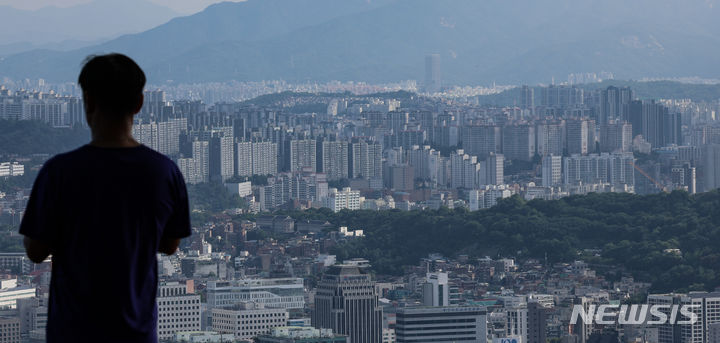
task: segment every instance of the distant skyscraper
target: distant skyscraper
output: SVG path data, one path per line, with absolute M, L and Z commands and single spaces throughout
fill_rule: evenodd
M 426 56 L 425 61 L 425 91 L 432 93 L 440 91 L 442 86 L 441 77 L 440 65 L 441 61 L 439 54 L 431 54 Z
M 525 110 L 529 110 L 531 114 L 534 112 L 535 105 L 534 100 L 534 90 L 535 89 L 523 84 L 521 91 L 521 99 L 520 104 L 521 108 Z
M 382 343 L 382 308 L 378 304 L 378 297 L 374 283 L 368 273 L 360 267 L 352 265 L 336 265 L 330 267 L 323 275 L 318 284 L 315 299 L 315 308 L 312 315 L 312 325 L 316 328 L 332 329 L 335 333 L 349 336 L 351 343 Z

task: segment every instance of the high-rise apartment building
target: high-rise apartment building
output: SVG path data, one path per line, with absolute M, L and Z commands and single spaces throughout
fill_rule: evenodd
M 545 155 L 542 160 L 542 185 L 545 187 L 554 187 L 562 184 L 562 156 L 552 155 Z
M 500 153 L 502 150 L 502 131 L 500 127 L 488 125 L 473 125 L 471 126 L 463 126 L 461 129 L 461 138 L 464 152 L 472 156 L 477 156 L 480 160 L 484 159 L 492 153 Z
M 520 124 L 516 124 L 506 125 L 503 129 L 503 136 L 502 140 L 503 144 L 503 153 L 506 159 L 512 160 L 531 161 L 536 152 L 535 145 L 536 141 L 535 136 L 535 127 L 526 123 L 522 123 Z
M 593 121 L 585 119 L 573 119 L 566 122 L 566 149 L 568 154 L 579 154 L 584 155 L 595 151 L 595 125 Z
M 313 172 L 317 172 L 316 159 L 316 141 L 313 139 L 303 139 L 301 140 L 298 139 L 289 141 L 288 157 L 289 161 L 288 165 L 291 172 L 299 172 L 305 170 Z
M 270 142 L 240 142 L 236 144 L 237 166 L 236 170 L 238 176 L 267 175 L 275 175 L 278 170 L 278 157 L 277 144 Z
M 322 141 L 320 148 L 322 150 L 321 171 L 326 174 L 329 181 L 339 180 L 348 178 L 349 164 L 348 165 L 349 146 L 347 141 Z
M 616 153 L 610 154 L 604 153 L 599 155 L 595 154 L 584 156 L 577 154 L 567 157 L 563 159 L 563 184 L 567 185 L 590 184 L 608 184 L 616 186 L 627 185 L 634 186 L 634 157 L 632 153 Z
M 611 121 L 608 123 L 600 126 L 600 137 L 599 142 L 600 148 L 600 152 L 627 152 L 631 151 L 632 145 L 632 125 L 626 122 L 616 121 Z
M 312 316 L 312 326 L 319 329 L 332 329 L 335 333 L 349 336 L 349 341 L 355 343 L 381 343 L 383 322 L 382 315 L 382 309 L 379 305 L 375 284 L 368 273 L 362 268 L 355 265 L 336 265 L 330 267 L 323 275 L 318 284 L 315 299 L 315 306 Z
M 551 122 L 548 121 L 544 122 L 536 123 L 536 140 L 537 152 L 539 155 L 544 156 L 551 154 L 560 156 L 563 154 L 565 146 L 565 121 Z
M 352 210 L 356 210 L 360 209 L 360 191 L 356 191 L 349 188 L 345 188 L 341 190 L 338 190 L 334 188 L 330 188 L 328 196 L 324 198 L 324 207 L 330 208 L 334 212 L 338 212 L 344 209 Z
M 371 180 L 382 180 L 382 146 L 379 142 L 373 141 L 367 141 L 361 139 L 350 144 L 350 154 L 349 158 L 350 174 L 350 178 L 361 178 Z

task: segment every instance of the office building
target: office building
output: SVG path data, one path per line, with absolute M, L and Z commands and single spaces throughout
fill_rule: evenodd
M 317 291 L 315 297 L 315 306 L 312 316 L 312 326 L 319 329 L 331 329 L 335 333 L 348 336 L 351 343 L 382 343 L 382 309 L 379 305 L 377 291 L 369 273 L 362 268 L 355 265 L 333 265 L 323 275 L 317 286 Z
M 191 280 L 186 284 L 182 284 L 178 282 L 161 282 L 158 287 L 157 299 L 158 311 L 158 316 L 157 331 L 159 340 L 168 340 L 174 337 L 177 332 L 184 331 L 197 331 L 201 329 L 201 298 L 199 294 L 194 294 L 194 285 Z
M 289 315 L 286 309 L 276 308 L 267 308 L 258 303 L 242 303 L 229 308 L 214 308 L 211 310 L 212 322 L 212 329 L 217 332 L 222 333 L 234 334 L 236 340 L 250 340 L 257 336 L 269 334 L 273 328 L 286 326 Z
M 459 306 L 457 307 L 409 307 L 399 308 L 397 313 L 395 330 L 397 343 L 452 342 L 464 342 L 487 343 L 487 312 L 484 307 L 474 306 Z
M 423 306 L 449 306 L 449 293 L 448 274 L 441 272 L 434 272 L 432 273 L 427 273 L 426 277 L 426 281 L 423 285 L 422 291 L 423 295 Z
M 20 322 L 19 318 L 13 317 L 0 317 L 0 342 L 5 343 L 21 343 Z
M 267 308 L 276 308 L 292 310 L 299 310 L 303 309 L 305 304 L 303 278 L 271 278 L 269 279 L 244 279 L 228 281 L 209 281 L 206 288 L 207 298 L 207 306 L 210 308 L 227 308 L 245 302 L 251 302 L 263 304 Z
M 0 309 L 16 309 L 17 305 L 16 302 L 20 299 L 33 298 L 36 294 L 36 288 L 27 286 L 17 286 L 17 279 L 4 279 L 0 281 Z

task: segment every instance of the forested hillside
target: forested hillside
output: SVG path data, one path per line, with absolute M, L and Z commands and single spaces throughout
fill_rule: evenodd
M 571 262 L 578 259 L 587 261 L 601 272 L 617 273 L 608 277 L 619 277 L 619 273 L 626 272 L 641 280 L 652 282 L 654 291 L 701 289 L 711 290 L 720 285 L 720 192 L 716 191 L 692 196 L 684 192 L 645 196 L 626 194 L 590 194 L 586 196 L 573 196 L 554 201 L 536 200 L 526 202 L 518 197 L 507 198 L 491 209 L 472 212 L 462 209 L 450 210 L 401 212 L 397 211 L 345 211 L 335 214 L 325 210 L 314 210 L 293 214 L 299 217 L 324 218 L 336 224 L 365 230 L 366 238 L 351 241 L 337 248 L 338 258 L 368 257 L 378 273 L 400 274 L 403 265 L 414 265 L 429 253 L 438 252 L 448 256 L 463 254 L 480 257 L 548 258 L 549 262 Z M 584 253 L 585 249 L 601 249 L 599 255 Z

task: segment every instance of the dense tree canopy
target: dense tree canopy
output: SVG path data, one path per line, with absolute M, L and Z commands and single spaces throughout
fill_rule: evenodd
M 52 155 L 71 150 L 89 142 L 90 140 L 90 131 L 84 128 L 53 128 L 43 122 L 23 120 L 18 121 L 14 120 L 0 120 L 0 155 L 11 154 L 26 155 L 43 153 Z
M 701 289 L 712 290 L 720 284 L 720 192 L 716 191 L 692 196 L 683 191 L 645 196 L 626 194 L 591 194 L 584 196 L 573 196 L 554 201 L 534 200 L 527 202 L 517 196 L 503 200 L 491 209 L 472 212 L 463 209 L 430 211 L 342 211 L 338 213 L 322 210 L 313 210 L 292 214 L 304 218 L 327 219 L 336 224 L 365 230 L 366 238 L 348 241 L 335 251 L 340 259 L 351 257 L 365 257 L 370 259 L 375 269 L 381 273 L 400 274 L 403 265 L 413 265 L 429 253 L 436 252 L 449 256 L 464 254 L 477 257 L 485 256 L 547 259 L 551 262 L 570 262 L 577 259 L 584 259 L 600 271 L 609 274 L 630 273 L 640 280 L 651 282 L 654 291 Z

